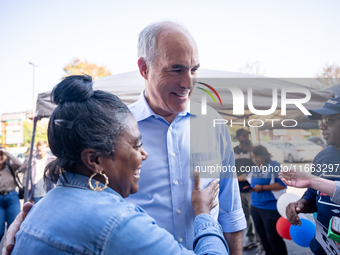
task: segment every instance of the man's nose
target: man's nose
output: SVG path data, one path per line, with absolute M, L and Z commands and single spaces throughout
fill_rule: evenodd
M 327 126 L 321 123 L 322 124 L 319 124 L 320 129 L 322 130 L 326 130 L 327 128 Z
M 323 122 L 319 121 L 318 125 L 319 123 L 319 127 L 322 131 L 323 130 L 327 129 L 327 127 Z
M 192 89 L 195 83 L 196 79 L 196 75 L 192 74 L 190 70 L 188 71 L 187 71 L 182 75 L 180 83 L 180 86 L 183 88 L 190 90 Z

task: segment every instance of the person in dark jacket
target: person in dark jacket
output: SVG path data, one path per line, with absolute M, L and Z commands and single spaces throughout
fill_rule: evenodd
M 7 227 L 9 227 L 19 213 L 20 211 L 20 206 L 18 194 L 16 190 L 16 183 L 14 177 L 15 172 L 22 164 L 20 160 L 8 152 L 4 149 L 6 148 L 0 147 L 0 241 L 4 233 L 5 227 L 5 223 L 7 220 Z
M 310 213 L 317 212 L 316 225 L 316 234 L 314 239 L 310 243 L 310 247 L 313 253 L 318 255 L 331 254 L 340 254 L 340 252 L 336 247 L 335 242 L 327 237 L 329 222 L 332 216 L 339 216 L 340 206 L 332 201 L 330 195 L 316 190 L 309 187 L 300 200 L 289 204 L 286 208 L 286 213 L 288 221 L 294 225 L 300 225 L 301 223 L 298 214 L 301 213 Z M 323 138 L 327 141 L 328 147 L 320 152 L 314 159 L 312 164 L 314 175 L 322 177 L 336 181 L 340 180 L 339 176 L 340 150 L 340 96 L 327 101 L 323 107 L 318 109 L 309 110 L 311 114 L 309 118 L 319 120 L 319 126 L 322 131 Z

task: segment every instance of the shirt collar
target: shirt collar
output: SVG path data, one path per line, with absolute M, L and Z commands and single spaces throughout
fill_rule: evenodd
M 145 98 L 145 88 L 142 93 L 141 93 L 135 106 L 134 117 L 136 118 L 137 122 L 141 121 L 150 117 L 153 116 L 157 118 L 162 116 L 155 114 L 148 104 Z M 190 100 L 188 104 L 187 103 L 187 108 L 183 111 L 177 114 L 178 116 L 195 115 L 193 116 L 197 115 L 195 114 L 190 113 Z
M 57 186 L 74 187 L 85 189 L 91 189 L 88 183 L 89 183 L 89 179 L 90 177 L 84 175 L 71 172 L 64 172 L 60 177 L 57 183 Z M 121 195 L 109 187 L 108 187 L 101 191 L 94 191 L 97 192 L 107 192 L 115 195 L 119 197 L 119 199 L 123 201 L 123 199 Z M 97 180 L 93 179 L 92 178 L 91 183 L 93 187 L 96 187 L 96 184 Z M 105 185 L 99 181 L 98 186 L 102 187 Z
M 148 118 L 156 115 L 149 106 L 145 98 L 145 88 L 140 95 L 137 102 L 136 103 L 135 107 L 134 116 L 138 122 Z

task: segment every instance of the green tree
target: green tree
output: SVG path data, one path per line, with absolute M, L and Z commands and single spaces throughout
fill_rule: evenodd
M 27 121 L 27 119 L 23 124 L 24 142 L 23 146 L 25 146 L 29 147 L 31 142 L 33 127 L 33 125 L 31 121 Z M 40 140 L 44 140 L 48 141 L 47 136 L 47 127 L 48 125 L 44 123 L 44 124 L 38 122 L 36 129 L 35 139 L 35 143 Z
M 86 74 L 92 76 L 93 79 L 98 78 L 106 76 L 111 75 L 111 71 L 106 68 L 108 67 L 104 66 L 99 66 L 95 64 L 87 62 L 86 60 L 82 61 L 78 59 L 75 59 L 72 61 L 63 68 L 64 72 L 65 72 L 64 77 L 71 75 L 81 75 Z

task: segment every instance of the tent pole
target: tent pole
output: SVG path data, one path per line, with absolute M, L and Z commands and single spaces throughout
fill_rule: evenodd
M 29 183 L 31 178 L 32 159 L 32 158 L 34 146 L 35 135 L 36 131 L 36 127 L 38 119 L 37 114 L 33 119 L 33 129 L 31 141 L 30 147 L 30 151 L 28 164 L 27 173 L 26 184 L 24 192 L 24 203 L 26 203 L 28 198 Z

